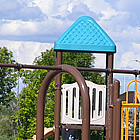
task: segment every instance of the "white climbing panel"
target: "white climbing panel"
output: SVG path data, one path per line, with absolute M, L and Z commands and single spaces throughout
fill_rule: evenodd
M 62 89 L 61 106 L 61 123 L 66 124 L 82 124 L 82 101 L 79 90 L 79 87 L 77 83 L 72 83 L 74 84 L 66 84 L 62 85 Z M 90 112 L 90 124 L 100 125 L 104 125 L 105 123 L 105 115 L 106 97 L 106 86 L 104 85 L 98 85 L 93 83 L 89 81 L 86 81 L 86 85 L 87 84 L 90 96 L 90 103 L 91 107 Z

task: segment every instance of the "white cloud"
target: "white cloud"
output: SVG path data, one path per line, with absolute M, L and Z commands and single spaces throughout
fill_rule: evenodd
M 54 0 L 47 0 L 49 1 L 43 0 L 34 0 L 33 2 L 40 8 L 43 13 L 49 17 L 61 15 L 61 17 L 66 17 L 70 14 L 73 13 L 73 9 L 76 5 L 76 7 L 82 4 L 86 5 L 88 7 L 88 11 L 95 12 L 93 13 L 100 14 L 104 14 L 106 10 L 111 9 L 112 12 L 113 10 L 110 5 L 109 3 L 105 2 L 105 0 L 72 0 L 74 1 L 68 0 L 67 1 L 61 0 L 56 1 Z M 82 13 L 86 13 L 85 9 L 80 9 L 84 12 Z M 110 14 L 109 12 L 108 14 Z M 107 14 L 106 15 L 107 17 Z
M 101 17 L 101 20 L 107 20 L 111 18 L 112 16 L 116 16 L 118 13 L 113 9 L 108 8 L 108 9 L 102 11 L 100 12 L 104 15 Z
M 46 0 L 48 1 L 44 0 L 34 0 L 33 2 L 41 9 L 43 13 L 47 15 L 48 17 L 60 15 L 64 16 L 68 14 L 69 13 L 68 8 L 68 4 L 72 1 L 68 0 L 67 1 L 61 0 L 56 1 L 54 0 Z
M 83 11 L 84 14 L 87 15 L 87 10 L 93 13 L 97 14 L 101 16 L 102 14 L 102 19 L 108 19 L 115 15 L 117 15 L 117 11 L 116 11 L 111 7 L 110 3 L 109 3 L 104 0 L 75 0 L 71 1 L 71 0 L 66 1 L 62 0 L 54 1 L 56 0 L 47 0 L 49 1 L 43 0 L 34 0 L 33 2 L 38 6 L 45 15 L 47 15 L 48 19 L 50 17 L 54 17 L 62 15 L 60 16 L 63 17 L 69 17 L 69 15 L 73 13 L 74 16 L 75 11 L 73 10 L 75 6 L 77 8 L 82 4 L 87 6 L 88 7 L 87 9 L 81 8 L 80 11 Z M 89 12 L 88 13 L 89 15 Z
M 39 22 L 15 20 L 6 20 L 0 21 L 5 23 L 0 26 L 0 36 L 9 37 L 13 37 L 16 41 L 18 37 L 22 37 L 21 40 L 25 38 L 29 41 L 35 40 L 33 39 L 36 38 L 36 41 L 41 41 L 39 40 L 42 36 L 43 40 L 43 42 L 52 42 L 56 41 L 61 34 L 73 23 L 69 21 L 65 21 L 65 24 L 60 20 L 59 19 L 51 18 L 48 20 L 47 20 Z M 29 37 L 30 35 L 30 39 Z M 38 35 L 38 39 L 37 37 Z
M 94 12 L 98 14 L 102 11 L 107 10 L 105 9 L 111 8 L 109 3 L 105 2 L 105 0 L 84 0 L 84 2 L 83 3 L 88 5 L 89 9 Z M 82 2 L 82 1 L 81 0 L 81 2 Z
M 132 42 L 133 41 L 139 41 L 140 42 L 139 38 L 140 39 L 139 33 L 140 35 L 140 32 L 138 28 L 138 27 L 127 26 L 127 28 L 121 32 L 122 36 L 122 39 L 129 40 Z
M 19 20 L 19 19 L 22 20 L 26 21 L 31 20 L 39 20 L 43 18 L 43 14 L 40 9 L 39 7 L 31 5 L 29 1 L 19 0 L 13 0 L 15 1 L 7 0 L 2 0 L 1 2 L 0 11 L 1 15 L 0 13 L 0 19 L 4 19 Z
M 17 40 L 19 39 L 15 39 L 19 36 L 23 36 L 24 40 L 32 41 L 33 40 L 37 39 L 36 35 L 37 37 L 38 35 L 38 40 L 36 41 L 41 41 L 39 36 L 47 36 L 46 37 L 46 38 L 49 42 L 53 42 L 56 41 L 63 32 L 80 16 L 84 15 L 88 15 L 92 16 L 97 19 L 100 18 L 99 23 L 108 30 L 112 30 L 108 33 L 112 32 L 113 25 L 114 25 L 116 21 L 110 21 L 109 26 L 105 24 L 108 22 L 104 20 L 108 19 L 111 19 L 113 15 L 114 16 L 121 15 L 111 7 L 110 3 L 108 3 L 103 0 L 83 0 L 85 1 L 77 0 L 72 1 L 70 0 L 67 1 L 61 0 L 56 1 L 52 0 L 47 0 L 49 1 L 43 0 L 32 0 L 28 1 L 23 1 L 21 2 L 23 3 L 16 2 L 20 5 L 18 11 L 23 11 L 21 12 L 23 16 L 27 17 L 28 14 L 29 16 L 27 21 L 24 20 L 18 16 L 19 19 L 13 20 L 2 20 L 0 23 L 1 24 L 0 29 L 0 35 L 5 37 L 8 36 L 8 38 L 6 39 L 12 39 L 9 36 L 13 36 L 12 40 Z M 41 12 L 38 11 L 39 17 L 43 16 L 44 17 L 41 21 L 31 20 L 30 19 L 31 15 L 33 16 L 37 14 L 35 13 L 34 12 L 35 8 L 40 8 Z M 22 3 L 24 7 L 21 8 Z M 116 23 L 119 23 L 119 19 L 118 22 Z M 47 40 L 42 41 L 44 42 Z M 15 10 L 17 10 L 16 7 Z
M 0 40 L 0 47 L 4 47 L 4 46 L 13 52 L 13 55 L 16 60 L 18 63 L 27 64 L 32 64 L 34 59 L 42 53 L 40 52 L 45 52 L 46 49 L 48 49 L 48 50 L 52 48 L 53 46 L 53 44 L 49 43 L 32 42 L 30 42 L 16 41 Z
M 140 10 L 139 5 L 140 5 L 140 1 L 138 0 L 132 1 L 134 0 L 128 0 L 130 1 L 126 0 L 118 0 L 117 3 L 116 3 L 118 8 L 122 10 L 135 11 L 137 12 L 137 10 Z
M 140 48 L 140 44 L 138 44 L 134 42 L 133 41 L 132 46 L 130 46 L 127 50 L 126 48 L 126 52 L 121 55 L 120 60 L 118 55 L 117 57 L 115 58 L 119 60 L 117 61 L 116 62 L 116 67 L 119 68 L 126 68 L 124 69 L 128 68 L 131 69 L 129 68 L 134 69 L 140 69 L 140 62 L 139 64 L 140 58 L 140 54 L 139 56 Z M 134 60 L 139 60 L 138 62 Z
M 132 49 L 136 51 L 135 52 L 139 53 L 140 51 L 140 44 L 134 43 L 132 45 Z
M 11 21 L 7 21 L 7 23 L 3 24 L 0 29 L 0 35 L 14 35 L 18 36 L 19 34 L 19 36 L 24 35 L 32 35 L 33 33 L 37 33 L 37 24 L 34 24 L 37 22 L 27 22 L 19 20 L 9 20 Z
M 17 1 L 3 0 L 1 1 L 0 12 L 6 11 L 10 11 L 16 9 L 18 6 L 19 8 L 19 3 Z
M 95 56 L 95 65 L 94 63 L 95 67 L 100 68 L 106 68 L 106 55 L 105 54 L 97 53 L 92 54 Z

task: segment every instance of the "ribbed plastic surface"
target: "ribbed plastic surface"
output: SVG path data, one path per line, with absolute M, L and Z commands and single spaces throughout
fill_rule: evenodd
M 82 16 L 84 17 L 80 17 L 65 33 L 56 41 L 54 48 L 54 50 L 72 51 L 92 52 L 111 52 L 115 53 L 116 51 L 116 47 L 114 43 L 110 38 L 96 22 L 92 18 L 87 16 Z

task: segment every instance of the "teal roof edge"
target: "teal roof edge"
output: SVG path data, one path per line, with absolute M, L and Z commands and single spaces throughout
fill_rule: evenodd
M 70 51 L 87 52 L 103 52 L 107 53 L 110 52 L 115 53 L 116 51 L 116 46 L 114 42 L 112 40 L 106 33 L 96 22 L 94 19 L 88 16 L 82 16 L 73 23 L 63 34 L 55 43 L 54 48 L 55 51 L 59 50 L 64 51 Z

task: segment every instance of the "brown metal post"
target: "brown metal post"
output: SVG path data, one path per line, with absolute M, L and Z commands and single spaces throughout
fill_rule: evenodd
M 114 106 L 113 111 L 113 140 L 120 140 L 121 128 L 121 100 L 119 99 L 120 93 L 120 82 L 117 80 L 115 80 L 114 85 L 114 95 L 113 102 Z
M 108 67 L 106 68 L 113 69 L 113 64 L 114 54 L 113 53 L 109 53 L 108 55 L 107 53 L 108 61 Z M 109 76 L 109 84 L 113 84 L 113 73 L 110 73 Z
M 110 106 L 110 130 L 111 136 L 111 140 L 115 140 L 113 138 L 113 134 L 112 136 L 113 132 L 113 111 L 114 107 L 112 106 Z M 113 84 L 110 84 L 109 88 L 110 98 L 110 105 L 113 105 L 113 96 L 114 88 Z M 112 96 L 111 97 L 111 95 L 112 95 Z
M 116 119 L 117 117 L 116 122 L 116 134 L 115 132 L 116 136 L 116 139 L 114 140 L 120 140 L 121 138 L 121 100 L 119 97 L 116 102 Z
M 58 140 L 59 138 L 59 132 L 60 118 L 61 104 L 61 74 L 58 74 L 56 77 L 55 92 L 55 102 L 54 117 L 55 132 L 55 140 Z M 56 65 L 61 65 L 62 63 L 62 53 L 61 51 L 57 51 L 56 54 Z
M 119 80 L 115 80 L 114 83 L 114 96 L 112 97 L 114 97 L 113 101 L 116 101 L 120 96 L 120 81 Z
M 113 121 L 111 120 L 112 118 L 111 119 L 109 115 L 108 117 L 108 112 L 111 112 L 109 111 L 111 110 L 108 111 L 108 105 L 110 105 L 110 102 L 108 100 L 108 88 L 106 94 L 107 92 L 106 104 L 107 102 L 106 111 L 106 122 L 105 120 L 106 134 L 105 132 L 106 136 L 106 140 L 110 140 L 111 138 L 110 133 L 111 135 L 110 130 L 113 128 L 110 127 L 110 123 L 108 123 Z M 107 53 L 106 58 L 106 67 L 109 71 L 109 69 L 113 69 L 113 57 L 114 57 L 113 53 Z M 113 83 L 113 73 L 108 73 L 106 76 L 106 81 L 107 89 L 111 83 L 112 85 Z M 109 97 L 110 95 L 109 99 L 112 95 L 110 94 Z M 109 78 L 107 78 L 108 75 Z
M 36 140 L 44 140 L 44 115 L 45 101 L 46 93 L 50 84 L 52 80 L 56 74 L 60 73 L 60 71 L 50 71 L 45 78 L 42 83 L 40 89 L 38 96 L 37 103 L 37 120 L 36 135 Z
M 88 92 L 88 89 L 84 79 L 79 71 L 75 68 L 71 66 L 65 65 L 61 65 L 63 66 L 60 66 L 62 70 L 56 71 L 50 71 L 46 76 L 41 85 L 41 86 L 38 97 L 37 104 L 37 130 L 36 135 L 37 140 L 44 140 L 44 114 L 45 100 L 47 91 L 50 84 L 54 77 L 58 74 L 64 72 L 71 74 L 76 80 L 79 86 L 81 93 L 83 103 L 83 107 L 82 130 L 82 140 L 89 140 L 90 138 L 90 100 Z M 57 140 L 59 140 L 58 138 Z
M 116 140 L 116 133 L 115 135 L 116 131 L 116 118 L 117 120 L 116 114 L 117 116 L 116 111 L 116 102 L 114 103 L 113 114 L 113 140 Z
M 114 83 L 114 90 L 113 103 L 114 107 L 113 108 L 113 140 L 116 140 L 116 121 L 117 117 L 116 114 L 117 116 L 116 111 L 116 101 L 118 97 L 118 89 L 116 85 L 116 80 Z M 117 89 L 116 90 L 116 88 L 117 88 Z

